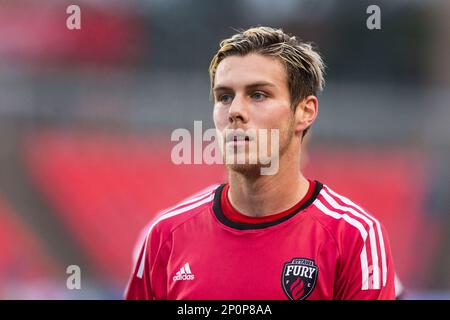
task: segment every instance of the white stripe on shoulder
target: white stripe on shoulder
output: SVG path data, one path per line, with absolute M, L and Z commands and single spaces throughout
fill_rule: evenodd
M 210 196 L 211 194 L 215 192 L 215 191 L 219 185 L 215 185 L 203 190 L 190 197 L 185 199 L 181 202 L 172 207 L 169 208 L 164 210 L 156 216 L 160 216 L 165 214 L 169 212 L 184 206 L 198 201 L 205 198 Z
M 144 249 L 136 276 L 139 278 L 142 278 L 145 265 L 145 254 L 147 250 L 148 238 L 152 230 L 158 223 L 162 221 L 181 214 L 187 211 L 191 210 L 209 202 L 211 202 L 214 198 L 214 192 L 207 197 L 200 200 L 196 202 L 191 203 L 194 199 L 191 200 L 190 204 L 184 207 L 169 211 L 163 214 L 156 219 L 150 226 L 147 232 L 147 236 L 146 236 Z M 203 197 L 197 197 L 201 199 Z
M 346 214 L 340 214 L 327 208 L 318 198 L 313 203 L 317 208 L 325 214 L 337 220 L 342 219 L 357 229 L 358 229 L 363 240 L 363 246 L 362 251 L 360 255 L 361 268 L 362 274 L 362 290 L 367 290 L 368 288 L 369 272 L 367 256 L 367 250 L 365 244 L 367 236 L 367 232 L 363 225 L 357 220 L 353 218 Z
M 372 259 L 373 271 L 373 289 L 380 289 L 380 276 L 379 271 L 378 252 L 377 248 L 376 237 L 373 225 L 373 223 L 370 219 L 358 212 L 354 209 L 350 207 L 341 205 L 337 203 L 333 197 L 328 194 L 324 187 L 320 192 L 320 193 L 331 207 L 338 210 L 347 212 L 363 220 L 369 227 L 369 232 L 371 255 Z
M 358 205 L 349 199 L 343 196 L 338 194 L 329 188 L 328 186 L 324 185 L 324 186 L 329 193 L 339 199 L 344 203 L 357 209 L 365 216 L 375 222 L 377 229 L 381 253 L 382 267 L 382 285 L 385 286 L 387 279 L 387 269 L 386 252 L 384 240 L 382 231 L 380 223 L 376 218 L 369 214 L 362 208 Z
M 185 199 L 181 202 L 172 207 L 163 210 L 157 213 L 154 218 L 147 223 L 142 229 L 139 234 L 135 247 L 133 251 L 133 261 L 134 261 L 133 265 L 135 265 L 137 260 L 139 259 L 139 256 L 142 245 L 146 239 L 146 236 L 149 229 L 154 220 L 167 213 L 174 210 L 189 204 L 200 200 L 210 196 L 212 191 L 215 191 L 219 185 L 215 184 L 217 185 L 212 185 L 204 189 L 190 197 Z

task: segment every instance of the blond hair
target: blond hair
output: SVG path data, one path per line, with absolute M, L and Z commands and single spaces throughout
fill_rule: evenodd
M 240 32 L 227 39 L 221 41 L 219 50 L 215 55 L 210 63 L 209 70 L 211 90 L 214 88 L 215 74 L 219 64 L 225 57 L 236 55 L 244 56 L 250 53 L 255 53 L 279 58 L 286 68 L 287 74 L 287 81 L 291 99 L 291 104 L 293 108 L 306 97 L 310 95 L 315 95 L 324 88 L 324 63 L 318 52 L 315 51 L 310 43 L 303 42 L 283 32 L 283 30 L 260 26 L 248 29 Z

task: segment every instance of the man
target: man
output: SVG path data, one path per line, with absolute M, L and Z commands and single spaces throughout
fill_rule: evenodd
M 302 42 L 278 29 L 259 27 L 249 29 L 221 42 L 219 50 L 212 60 L 210 67 L 211 86 L 214 102 L 214 121 L 228 170 L 228 183 L 210 189 L 158 215 L 150 224 L 126 292 L 126 299 L 395 299 L 394 270 L 386 231 L 379 221 L 358 205 L 318 181 L 306 178 L 302 175 L 300 163 L 302 141 L 306 132 L 316 119 L 318 111 L 317 93 L 322 89 L 324 65 L 320 56 L 310 45 Z M 270 164 L 261 157 L 261 149 L 269 150 Z M 267 174 L 262 171 L 270 166 L 278 169 Z M 232 158 L 246 161 L 228 161 Z M 256 142 L 258 148 L 249 147 Z

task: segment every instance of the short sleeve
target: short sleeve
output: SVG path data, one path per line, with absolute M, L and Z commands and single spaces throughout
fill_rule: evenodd
M 395 274 L 388 236 L 384 227 L 379 222 L 373 223 L 373 228 L 352 236 L 346 235 L 345 245 L 343 247 L 343 255 L 340 262 L 336 294 L 336 299 L 347 300 L 391 300 L 395 299 Z M 367 236 L 362 238 L 361 234 Z

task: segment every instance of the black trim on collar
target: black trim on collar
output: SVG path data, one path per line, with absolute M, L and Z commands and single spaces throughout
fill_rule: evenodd
M 225 185 L 224 183 L 218 187 L 215 192 L 213 207 L 213 211 L 216 216 L 220 222 L 227 226 L 240 230 L 248 230 L 261 229 L 276 225 L 281 223 L 289 219 L 312 204 L 317 197 L 321 190 L 323 186 L 320 182 L 316 181 L 315 188 L 312 194 L 308 200 L 299 208 L 292 213 L 286 216 L 281 218 L 274 221 L 262 223 L 254 224 L 241 223 L 228 219 L 223 213 L 221 206 L 221 201 L 222 191 Z

